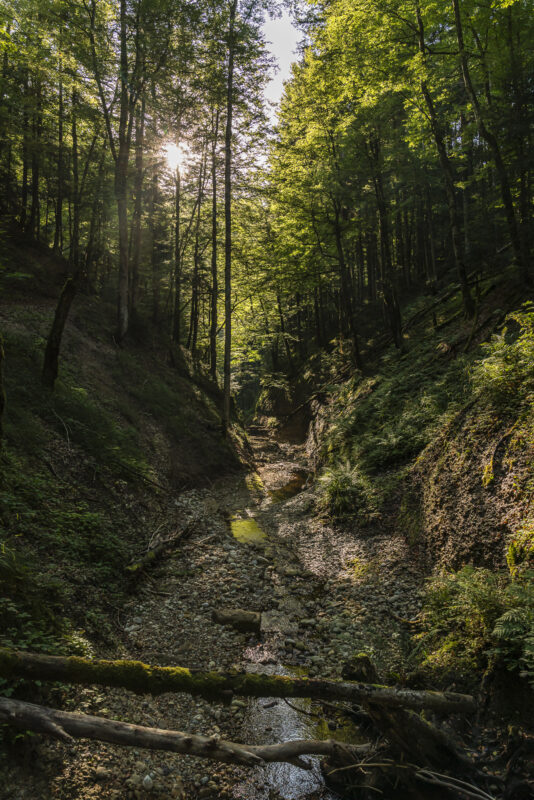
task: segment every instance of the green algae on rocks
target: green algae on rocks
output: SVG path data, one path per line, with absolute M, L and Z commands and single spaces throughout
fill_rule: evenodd
M 255 519 L 251 518 L 242 519 L 238 518 L 232 518 L 230 524 L 232 535 L 240 542 L 246 544 L 254 544 L 263 542 L 267 539 L 267 535 L 260 527 Z

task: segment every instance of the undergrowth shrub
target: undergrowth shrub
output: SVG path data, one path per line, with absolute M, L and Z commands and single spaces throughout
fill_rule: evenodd
M 479 672 L 490 663 L 501 663 L 534 681 L 534 571 L 528 569 L 516 580 L 504 572 L 494 572 L 488 569 L 466 566 L 457 572 L 437 574 L 428 581 L 424 597 L 423 631 L 414 637 L 416 644 L 412 655 L 426 667 L 443 674 L 460 672 L 469 673 Z
M 347 460 L 332 467 L 326 469 L 319 478 L 318 485 L 319 490 L 318 494 L 317 507 L 320 512 L 325 514 L 334 520 L 342 521 L 359 516 L 361 518 L 368 515 L 375 509 L 375 499 L 374 494 L 369 484 L 357 469 Z
M 528 569 L 534 569 L 534 519 L 528 519 L 512 538 L 509 544 L 506 555 L 507 564 L 511 574 L 514 577 Z
M 498 406 L 523 400 L 534 391 L 534 303 L 526 303 L 520 311 L 509 314 L 506 319 L 507 325 L 500 334 L 495 334 L 488 343 L 481 345 L 485 356 L 474 364 L 471 371 L 471 381 L 475 392 Z M 514 330 L 510 330 L 510 323 L 515 323 Z
M 370 478 L 387 470 L 403 467 L 417 456 L 446 423 L 449 416 L 465 402 L 468 386 L 466 378 L 466 359 L 463 355 L 451 361 L 436 356 L 434 341 L 414 343 L 409 353 L 402 360 L 396 354 L 390 358 L 384 358 L 379 376 L 362 380 L 356 378 L 349 381 L 334 397 L 330 413 L 330 425 L 324 437 L 323 458 L 329 462 L 338 458 L 338 452 Z

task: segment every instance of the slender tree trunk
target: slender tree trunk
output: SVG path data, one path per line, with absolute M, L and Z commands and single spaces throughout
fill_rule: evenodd
M 58 96 L 58 150 L 57 173 L 57 183 L 58 181 L 55 209 L 55 227 L 54 234 L 53 251 L 57 253 L 61 252 L 63 243 L 62 228 L 63 198 L 63 185 L 64 181 L 63 172 L 63 151 L 64 147 L 63 136 L 63 120 L 64 112 L 63 91 L 62 68 L 60 62 L 60 70 Z
M 80 223 L 80 201 L 79 176 L 78 151 L 77 128 L 77 120 L 76 115 L 78 99 L 76 89 L 72 94 L 72 124 L 71 128 L 72 142 L 72 212 L 73 216 L 72 231 L 72 259 L 71 268 L 74 274 L 78 274 L 80 263 L 79 253 L 80 245 L 79 241 Z
M 72 303 L 77 293 L 81 277 L 79 258 L 79 207 L 80 203 L 79 188 L 78 151 L 76 110 L 77 106 L 77 94 L 75 89 L 72 94 L 72 200 L 73 216 L 71 246 L 71 276 L 67 280 L 60 295 L 45 350 L 41 379 L 44 386 L 53 389 L 56 380 L 58 375 L 61 341 Z
M 173 322 L 173 328 L 172 337 L 174 342 L 179 346 L 181 338 L 181 233 L 180 229 L 181 195 L 181 178 L 179 164 L 176 168 L 175 183 L 175 216 L 174 259 L 174 299 Z
M 40 230 L 40 156 L 42 123 L 41 104 L 41 84 L 40 79 L 36 79 L 34 86 L 34 98 L 35 106 L 33 114 L 32 131 L 31 168 L 32 174 L 30 215 L 26 227 L 26 232 L 39 240 Z
M 232 324 L 231 294 L 232 252 L 232 137 L 233 103 L 234 62 L 235 50 L 235 21 L 237 9 L 237 0 L 231 0 L 229 8 L 228 55 L 226 128 L 225 133 L 225 197 L 224 201 L 225 209 L 225 337 L 224 360 L 224 398 L 223 429 L 225 433 L 229 430 L 231 401 L 230 394 L 231 368 Z
M 133 252 L 130 288 L 130 312 L 134 311 L 136 307 L 139 278 L 139 272 L 141 252 L 141 242 L 142 236 L 141 229 L 143 189 L 143 158 L 145 111 L 145 101 L 144 96 L 136 118 L 135 140 L 135 201 L 133 215 L 132 248 Z
M 340 300 L 340 305 L 342 305 L 348 325 L 352 342 L 354 363 L 359 370 L 363 369 L 363 364 L 360 351 L 357 325 L 353 305 L 354 301 L 353 294 L 353 288 L 350 281 L 346 263 L 342 239 L 340 220 L 340 210 L 337 203 L 333 198 L 334 216 L 334 233 L 342 288 Z
M 20 224 L 22 228 L 26 229 L 28 189 L 28 163 L 29 159 L 28 126 L 28 118 L 29 88 L 28 73 L 26 70 L 24 82 L 24 96 L 22 122 L 23 126 L 22 137 L 22 171 L 21 194 L 21 203 Z
M 5 358 L 4 343 L 2 335 L 0 333 L 0 450 L 2 446 L 3 434 L 3 418 L 6 402 L 6 395 L 4 385 L 4 373 L 3 371 Z
M 188 350 L 190 347 L 194 358 L 196 355 L 196 350 L 198 333 L 200 280 L 200 236 L 201 212 L 203 197 L 204 174 L 206 169 L 206 155 L 203 154 L 199 173 L 195 233 L 195 238 L 193 258 L 193 274 L 192 289 L 191 314 L 189 335 L 187 344 Z
M 118 310 L 117 340 L 121 343 L 128 332 L 129 316 L 129 275 L 128 242 L 127 189 L 129 147 L 128 126 L 129 99 L 128 92 L 128 64 L 127 41 L 126 0 L 120 0 L 120 109 L 118 139 L 118 149 L 115 170 L 115 193 L 118 213 L 119 247 Z
M 377 136 L 370 141 L 370 149 L 373 166 L 373 180 L 379 220 L 380 248 L 380 285 L 384 307 L 384 314 L 393 337 L 394 344 L 397 349 L 402 350 L 403 345 L 402 334 L 402 324 L 400 308 L 398 303 L 394 280 L 390 242 L 388 209 L 384 192 L 383 181 L 380 165 L 380 143 Z
M 281 301 L 281 297 L 279 293 L 277 293 L 277 305 L 279 316 L 280 325 L 280 329 L 286 352 L 288 363 L 288 367 L 291 374 L 293 371 L 293 361 L 289 341 L 286 334 L 285 324 L 284 319 Z
M 449 218 L 449 226 L 455 266 L 460 282 L 462 293 L 464 312 L 468 318 L 473 317 L 475 308 L 468 284 L 467 273 L 463 257 L 460 215 L 453 168 L 447 152 L 444 136 L 427 82 L 422 80 L 420 86 L 428 113 L 432 132 L 437 150 L 445 186 Z M 419 5 L 416 5 L 416 16 L 417 20 L 419 49 L 425 61 L 426 55 L 423 23 Z
M 99 225 L 99 209 L 101 201 L 101 194 L 104 174 L 105 146 L 104 146 L 99 164 L 97 184 L 93 197 L 90 225 L 85 254 L 85 263 L 84 270 L 88 280 L 96 291 L 96 275 L 93 283 L 91 275 L 92 266 L 95 254 L 95 242 Z
M 319 305 L 318 292 L 317 287 L 314 287 L 314 303 L 315 325 L 317 346 L 322 349 L 323 345 L 323 339 L 321 325 L 321 311 Z
M 520 21 L 517 35 L 518 40 L 516 48 L 514 25 L 514 7 L 512 6 L 507 10 L 508 20 L 508 40 L 510 53 L 511 77 L 514 96 L 512 105 L 516 119 L 515 129 L 516 148 L 519 171 L 519 204 L 521 245 L 525 263 L 529 262 L 530 246 L 530 228 L 532 216 L 531 210 L 532 200 L 529 183 L 529 160 L 528 155 L 532 149 L 532 139 L 529 110 L 528 94 L 525 84 L 525 78 L 523 60 L 523 50 L 520 38 Z
M 211 253 L 211 310 L 210 333 L 210 373 L 214 382 L 217 378 L 217 340 L 218 318 L 218 281 L 217 258 L 217 145 L 220 113 L 218 107 L 215 112 L 211 159 L 212 203 L 212 230 Z
M 2 154 L 2 160 L 5 166 L 2 174 L 3 182 L 1 200 L 2 207 L 8 209 L 13 199 L 11 193 L 11 141 L 8 135 L 8 122 L 10 102 L 6 96 L 7 94 L 6 90 L 8 82 L 8 72 L 9 68 L 8 49 L 4 47 L 2 59 L 2 69 L 0 75 L 0 141 L 5 143 Z M 7 38 L 9 38 L 11 31 L 11 24 L 9 21 L 6 27 Z
M 487 144 L 491 152 L 501 187 L 501 195 L 504 207 L 515 260 L 521 275 L 525 282 L 530 283 L 529 264 L 525 259 L 522 250 L 518 223 L 507 171 L 497 138 L 491 129 L 487 126 L 484 113 L 479 101 L 471 76 L 467 54 L 465 47 L 459 0 L 452 0 L 459 53 L 463 79 L 467 94 L 472 106 L 480 136 Z
M 160 310 L 160 244 L 158 239 L 159 235 L 158 214 L 159 192 L 157 166 L 154 166 L 152 178 L 150 213 L 151 247 L 152 285 L 152 318 L 155 323 L 159 320 Z

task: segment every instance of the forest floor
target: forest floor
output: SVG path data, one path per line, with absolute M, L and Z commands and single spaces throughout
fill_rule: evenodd
M 314 494 L 306 485 L 307 464 L 303 447 L 276 441 L 259 428 L 251 438 L 257 471 L 221 479 L 209 489 L 188 491 L 171 501 L 175 510 L 200 519 L 190 537 L 138 584 L 135 596 L 116 618 L 117 648 L 94 651 L 99 657 L 127 657 L 162 666 L 175 664 L 202 669 L 241 669 L 338 677 L 349 658 L 362 651 L 369 653 L 383 677 L 392 681 L 402 673 L 409 635 L 402 619 L 413 618 L 419 611 L 423 577 L 402 536 L 376 528 L 335 530 L 313 515 Z M 310 774 L 284 764 L 253 771 L 171 754 L 121 748 L 96 742 L 78 742 L 73 747 L 36 738 L 25 765 L 13 760 L 0 788 L 0 797 L 13 800 L 113 798 L 117 800 L 155 796 L 165 798 L 242 798 L 253 800 L 324 798 L 330 796 L 324 787 L 317 764 Z M 358 735 L 352 726 L 332 708 L 298 700 L 294 710 L 283 701 L 233 699 L 230 705 L 217 705 L 183 695 L 140 697 L 117 690 L 86 688 L 66 692 L 65 708 L 151 726 L 199 733 L 252 743 L 271 742 L 298 737 L 352 739 Z M 212 622 L 212 612 L 223 607 L 262 611 L 262 636 L 242 634 Z

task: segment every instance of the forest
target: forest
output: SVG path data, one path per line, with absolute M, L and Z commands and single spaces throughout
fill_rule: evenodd
M 265 800 L 434 800 L 527 800 L 534 795 L 534 4 L 530 0 L 60 0 L 1 0 L 0 16 L 0 800 L 198 798 Z M 278 104 L 266 98 L 284 43 L 269 41 L 266 25 L 274 19 L 292 27 L 300 39 Z

